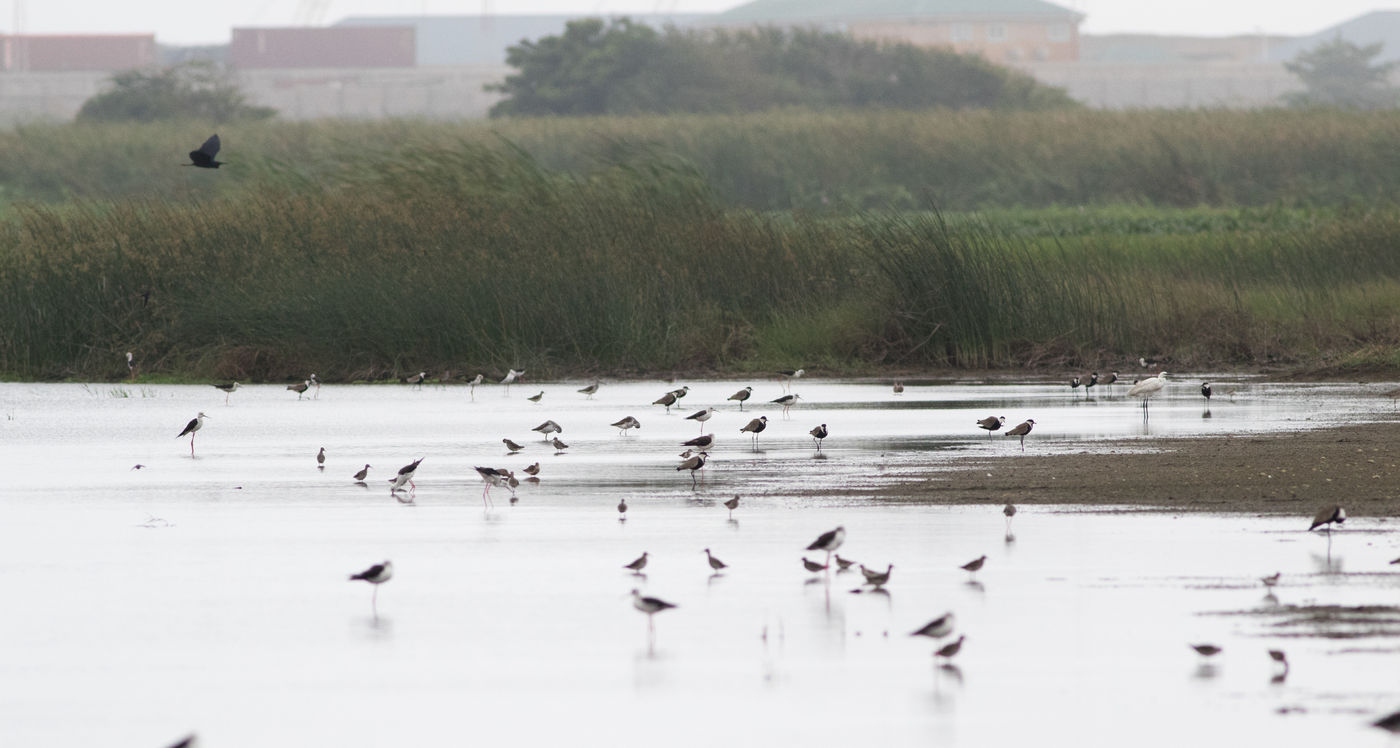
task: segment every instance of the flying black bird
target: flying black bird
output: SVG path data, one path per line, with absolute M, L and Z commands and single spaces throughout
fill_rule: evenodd
M 203 168 L 209 168 L 218 169 L 224 162 L 214 160 L 222 146 L 218 135 L 214 134 L 203 143 L 198 149 L 188 153 L 192 163 L 187 165 Z

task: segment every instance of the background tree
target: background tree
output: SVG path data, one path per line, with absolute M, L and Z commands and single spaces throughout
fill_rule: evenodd
M 1352 109 L 1377 109 L 1394 107 L 1397 101 L 1396 91 L 1389 83 L 1390 75 L 1397 63 L 1377 63 L 1373 60 L 1381 53 L 1383 45 L 1378 43 L 1361 47 L 1338 38 L 1297 55 L 1293 61 L 1285 63 L 1285 69 L 1298 76 L 1307 89 L 1303 92 L 1289 95 L 1287 99 L 1292 106 Z
M 737 113 L 785 107 L 821 109 L 885 108 L 900 109 L 957 108 L 1002 108 L 1035 109 L 1078 106 L 1061 90 L 1041 85 L 1029 76 L 997 66 L 980 57 L 906 44 L 856 40 L 848 35 L 810 30 L 658 30 L 623 19 L 610 22 L 588 19 L 569 23 L 564 33 L 509 48 L 507 62 L 520 71 L 487 88 L 507 96 L 492 109 L 491 115 L 582 115 L 652 113 Z
M 164 68 L 149 70 L 130 70 L 115 74 L 109 81 L 109 88 L 85 101 L 76 117 L 80 121 L 134 121 L 147 122 L 165 119 L 198 119 L 217 124 L 231 121 L 266 119 L 276 115 L 275 109 L 248 104 L 245 96 L 224 68 L 206 61 L 191 61 Z

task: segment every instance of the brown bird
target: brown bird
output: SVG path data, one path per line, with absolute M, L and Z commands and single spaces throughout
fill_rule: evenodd
M 305 380 L 301 383 L 286 386 L 286 390 L 297 392 L 299 400 L 302 399 L 302 395 L 308 390 L 311 384 L 309 380 Z
M 1372 723 L 1372 726 L 1382 729 L 1395 734 L 1400 734 L 1400 710 Z
M 853 565 L 857 565 L 857 561 L 846 559 L 844 559 L 837 554 L 834 557 L 838 565 L 838 571 L 844 571 L 849 569 Z
M 995 431 L 1000 429 L 1006 421 L 1005 417 L 998 417 L 992 416 L 977 421 L 978 427 L 987 431 L 989 436 Z
M 353 475 L 353 479 L 358 482 L 363 482 L 367 477 L 368 472 L 372 465 L 366 464 L 362 469 Z
M 1327 526 L 1326 528 L 1330 534 L 1333 524 L 1340 525 L 1345 521 L 1346 517 L 1345 511 L 1339 505 L 1333 505 L 1329 506 L 1325 506 L 1318 511 L 1309 527 L 1309 531 L 1313 530 L 1320 526 Z
M 527 400 L 537 403 L 540 402 L 545 392 L 541 391 L 535 395 L 527 397 Z
M 696 487 L 696 472 L 705 466 L 707 454 L 702 451 L 693 455 L 687 459 L 676 468 L 677 471 L 684 470 L 690 470 L 692 479 L 692 488 Z
M 1008 503 L 1004 506 L 1002 511 L 1006 519 L 1006 529 L 1007 533 L 1010 533 L 1012 518 L 1017 514 L 1017 509 L 1012 503 Z
M 549 441 L 551 433 L 562 433 L 562 427 L 551 419 L 546 421 L 531 429 L 533 431 L 541 433 L 545 441 Z
M 620 521 L 625 521 L 628 508 L 625 498 L 622 498 L 617 506 L 617 510 L 620 516 Z
M 813 573 L 821 572 L 829 568 L 827 566 L 810 560 L 803 556 L 801 560 L 806 571 Z
M 722 561 L 711 554 L 710 549 L 707 548 L 703 550 L 706 554 L 709 565 L 716 573 L 729 566 Z
M 904 385 L 901 381 L 896 381 L 893 385 L 893 390 L 894 394 L 902 394 L 904 391 Z
M 739 495 L 735 495 L 732 499 L 724 501 L 723 504 L 729 511 L 729 518 L 732 519 L 732 511 L 739 505 L 740 501 Z
M 1202 656 L 1208 658 L 1216 655 L 1223 651 L 1221 647 L 1210 644 L 1193 644 L 1189 646 Z
M 714 438 L 713 434 L 706 434 L 682 443 L 681 446 L 693 447 L 701 451 L 707 450 L 714 442 Z
M 987 557 L 984 555 L 961 566 L 960 568 L 969 572 L 973 575 L 983 567 Z
M 815 440 L 817 447 L 817 451 L 821 452 L 821 443 L 829 434 L 826 424 L 822 424 L 817 427 L 813 428 L 809 433 Z
M 623 567 L 631 570 L 635 573 L 639 573 L 647 566 L 648 560 L 648 552 L 644 552 L 641 556 Z
M 619 429 L 620 435 L 625 435 L 628 430 L 635 428 L 640 429 L 641 425 L 637 419 L 631 416 L 627 416 L 611 424 L 612 427 Z
M 945 659 L 950 659 L 959 653 L 965 640 L 965 635 L 960 635 L 957 640 L 941 648 L 933 654 L 937 657 L 941 657 Z
M 533 476 L 538 474 L 540 471 L 540 463 L 536 462 L 524 468 L 523 471 L 529 475 Z
M 557 450 L 556 454 L 560 453 L 569 448 L 569 445 L 563 442 L 558 437 L 554 437 L 551 442 L 553 447 Z
M 1276 586 L 1282 573 L 1276 572 L 1274 574 L 1260 578 L 1260 580 L 1266 588 L 1270 588 L 1271 589 Z
M 1035 424 L 1035 420 L 1029 419 L 1010 430 L 1004 436 L 1016 436 L 1020 437 L 1021 450 L 1024 451 L 1024 437 L 1031 432 L 1032 428 Z
M 520 452 L 523 448 L 523 446 L 518 444 L 507 438 L 502 438 L 503 443 L 511 453 Z
M 741 434 L 747 432 L 752 434 L 753 443 L 756 448 L 756 443 L 757 435 L 766 429 L 767 421 L 767 416 L 761 416 L 752 420 L 740 429 Z
M 752 391 L 752 386 L 746 386 L 745 388 L 736 392 L 727 398 L 727 400 L 734 401 L 738 401 L 741 411 L 743 410 L 743 404 L 751 397 Z
M 886 571 L 882 572 L 869 569 L 863 565 L 860 565 L 860 569 L 868 584 L 873 586 L 879 589 L 889 582 L 893 566 L 889 564 Z
M 578 393 L 585 394 L 589 400 L 594 394 L 598 391 L 600 384 L 596 379 L 593 383 L 577 390 Z
M 325 457 L 325 452 L 324 447 L 321 447 L 316 458 L 318 465 L 318 469 L 324 469 Z

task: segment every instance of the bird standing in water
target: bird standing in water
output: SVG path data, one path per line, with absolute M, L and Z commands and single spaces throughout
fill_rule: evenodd
M 190 435 L 190 446 L 191 456 L 194 456 L 194 441 L 196 432 L 202 429 L 204 419 L 208 417 L 205 413 L 199 412 L 196 418 L 192 419 L 186 426 L 176 437 L 180 438 L 187 434 Z

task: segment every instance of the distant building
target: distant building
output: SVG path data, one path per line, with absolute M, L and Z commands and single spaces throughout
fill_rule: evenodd
M 1172 35 L 1130 34 L 1085 35 L 1081 36 L 1081 62 L 1101 63 L 1146 64 L 1150 63 L 1171 64 L 1260 63 L 1269 62 L 1272 51 L 1279 45 L 1291 41 L 1291 37 L 1260 35 L 1243 35 L 1224 37 L 1207 37 Z
M 1360 47 L 1382 42 L 1383 48 L 1374 61 L 1382 63 L 1400 60 L 1400 11 L 1373 11 L 1306 36 L 1290 38 L 1273 46 L 1269 53 L 1270 59 L 1281 62 L 1290 61 L 1300 53 L 1312 49 L 1339 38 Z
M 997 63 L 1078 61 L 1080 55 L 1079 26 L 1085 16 L 1075 11 L 1041 0 L 755 0 L 713 17 L 712 23 L 727 25 L 769 25 L 787 27 L 811 27 L 848 33 L 856 38 L 906 42 L 921 46 L 947 47 L 961 53 L 975 53 Z
M 48 72 L 117 71 L 153 65 L 156 61 L 156 46 L 154 34 L 105 35 L 95 34 L 76 34 L 72 35 L 0 35 L 0 72 Z
M 414 29 L 417 43 L 416 64 L 422 66 L 506 65 L 507 49 L 525 40 L 534 41 L 544 37 L 562 35 L 569 22 L 589 17 L 585 15 L 529 15 L 507 16 L 484 15 L 474 16 L 352 16 L 341 21 L 331 28 L 406 26 Z M 715 16 L 688 14 L 634 14 L 626 16 L 633 21 L 660 29 L 667 26 L 684 26 Z
M 413 67 L 416 59 L 415 32 L 412 26 L 376 26 L 372 27 L 286 28 L 233 28 L 229 53 L 229 62 L 238 69 L 343 68 L 363 69 Z

